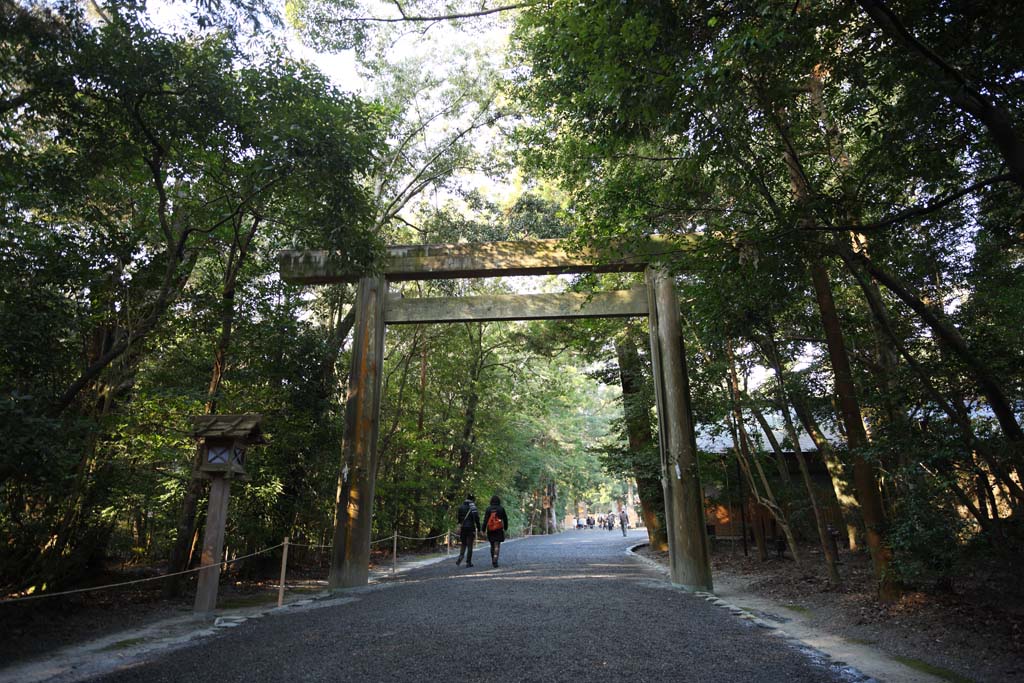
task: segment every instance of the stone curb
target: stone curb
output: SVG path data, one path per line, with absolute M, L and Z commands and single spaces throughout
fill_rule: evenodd
M 840 661 L 836 661 L 828 654 L 806 643 L 751 613 L 720 598 L 715 594 L 704 591 L 693 591 L 672 582 L 673 587 L 727 610 L 733 615 L 748 623 L 768 631 L 767 635 L 780 639 L 785 645 L 796 650 L 812 660 L 815 664 L 831 671 L 848 683 L 879 683 L 876 679 L 863 673 L 855 667 Z M 646 542 L 630 546 L 626 550 L 626 554 L 664 575 L 670 583 L 670 569 L 661 563 L 639 554 L 634 551 L 650 545 Z

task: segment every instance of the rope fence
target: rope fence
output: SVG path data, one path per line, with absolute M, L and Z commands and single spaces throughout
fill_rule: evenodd
M 181 571 L 138 579 L 91 587 L 55 592 L 42 593 L 0 600 L 0 605 L 61 596 L 99 591 L 161 580 L 198 572 L 210 568 L 231 564 L 282 548 L 282 558 L 280 578 L 278 589 L 278 608 L 283 605 L 287 571 L 288 553 L 290 547 L 300 547 L 314 549 L 332 548 L 334 544 L 307 544 L 293 542 L 286 536 L 283 542 L 242 556 Z M 401 535 L 395 530 L 394 534 L 369 541 L 371 545 L 388 541 L 392 541 L 392 573 L 397 573 L 398 551 L 398 539 L 413 541 L 429 541 L 443 538 L 447 556 L 451 555 L 453 538 L 458 539 L 458 535 L 451 531 L 427 537 L 412 537 Z
M 226 564 L 230 564 L 268 552 L 287 545 L 287 539 L 282 543 L 268 547 L 247 555 L 190 569 L 157 576 L 98 586 L 48 593 L 43 593 L 7 599 L 0 601 L 0 605 L 5 604 L 66 595 L 97 591 L 160 580 L 192 573 Z
M 447 536 L 451 532 L 446 532 L 434 536 L 424 537 L 410 537 L 398 534 L 399 539 L 412 540 L 418 540 L 420 541 L 431 540 Z
M 397 574 L 398 552 L 398 543 L 399 539 L 414 541 L 427 541 L 445 538 L 446 555 L 450 556 L 451 552 L 453 532 L 447 531 L 433 536 L 423 537 L 410 537 L 399 534 L 397 529 L 389 536 L 371 540 L 370 546 L 387 541 L 392 541 L 392 566 L 391 570 L 393 574 Z M 285 589 L 286 585 L 288 553 L 289 546 L 312 548 L 330 548 L 334 545 L 323 545 L 294 543 L 290 542 L 289 538 L 285 537 L 284 542 L 280 545 L 283 546 L 281 571 L 278 589 L 278 607 L 283 607 Z

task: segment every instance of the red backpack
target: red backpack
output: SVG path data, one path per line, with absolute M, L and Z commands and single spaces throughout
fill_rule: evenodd
M 492 511 L 488 518 L 486 527 L 488 532 L 503 530 L 503 523 L 497 511 Z

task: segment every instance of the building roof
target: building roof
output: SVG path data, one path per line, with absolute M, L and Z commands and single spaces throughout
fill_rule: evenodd
M 702 451 L 712 453 L 724 453 L 730 451 L 733 447 L 732 439 L 728 432 L 723 428 L 716 429 L 708 425 L 698 425 L 696 432 L 697 448 Z M 765 411 L 765 418 L 780 445 L 786 441 L 788 437 L 781 414 L 771 411 Z M 769 450 L 769 445 L 759 426 L 751 419 L 745 423 L 749 436 L 754 442 L 753 446 L 762 450 Z M 817 451 L 817 447 L 815 443 L 797 421 L 796 426 L 800 441 L 800 447 L 803 452 Z M 827 441 L 834 446 L 843 443 L 843 439 L 827 424 L 822 424 L 821 428 Z M 791 450 L 791 445 L 785 450 Z

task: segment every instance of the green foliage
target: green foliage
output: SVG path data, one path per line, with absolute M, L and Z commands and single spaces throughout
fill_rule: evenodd
M 187 432 L 187 415 L 202 413 L 222 317 L 225 273 L 241 264 L 240 243 L 249 251 L 229 297 L 238 311 L 221 408 L 289 415 L 280 431 L 337 441 L 336 432 L 320 429 L 332 412 L 329 389 L 288 398 L 302 373 L 271 375 L 269 367 L 285 369 L 292 354 L 315 385 L 326 340 L 321 330 L 297 323 L 304 301 L 274 278 L 274 251 L 293 244 L 333 249 L 342 263 L 367 267 L 379 253 L 372 229 L 370 196 L 363 184 L 382 143 L 380 110 L 338 90 L 314 69 L 271 45 L 243 54 L 227 32 L 180 38 L 160 33 L 129 8 L 111 8 L 108 20 L 93 26 L 71 5 L 44 6 L 9 4 L 11 31 L 4 36 L 4 107 L 0 114 L 0 200 L 5 208 L 0 223 L 0 322 L 0 387 L 5 405 L 0 432 L 16 446 L 3 453 L 0 519 L 7 542 L 0 584 L 14 588 L 70 581 L 109 551 L 139 559 L 161 558 L 188 479 L 193 447 Z M 286 527 L 299 516 L 284 508 L 272 514 L 278 527 L 264 523 L 290 482 L 284 462 L 257 472 L 250 515 L 241 520 L 253 544 Z M 299 481 L 326 498 L 331 483 Z M 318 530 L 329 506 L 310 511 Z M 303 405 L 306 396 L 321 396 L 321 402 Z M 316 468 L 327 449 L 318 444 Z
M 950 502 L 944 486 L 921 480 L 903 492 L 897 513 L 889 530 L 889 537 L 896 553 L 895 568 L 901 580 L 911 585 L 933 586 L 938 585 L 944 588 L 951 583 L 954 569 L 963 556 L 962 548 L 966 529 L 965 521 Z
M 754 406 L 773 417 L 797 402 L 837 441 L 843 436 L 832 400 L 833 377 L 807 267 L 824 263 L 832 283 L 871 445 L 856 452 L 838 446 L 837 487 L 848 492 L 852 456 L 863 456 L 879 471 L 896 571 L 907 583 L 945 582 L 994 533 L 1006 533 L 1007 558 L 1019 556 L 1021 539 L 1006 531 L 1024 510 L 1019 484 L 1024 458 L 1006 419 L 994 420 L 981 367 L 994 377 L 1019 419 L 1024 379 L 1020 187 L 999 178 L 1007 157 L 987 126 L 853 3 L 538 3 L 519 11 L 507 70 L 472 49 L 388 59 L 382 46 L 395 35 L 364 20 L 360 2 L 303 0 L 286 4 L 287 18 L 311 44 L 332 49 L 356 45 L 375 103 L 347 94 L 267 37 L 243 45 L 236 32 L 243 22 L 275 18 L 263 3 L 193 2 L 198 26 L 223 28 L 174 37 L 155 29 L 137 5 L 98 5 L 106 20 L 94 23 L 73 3 L 4 2 L 0 73 L 0 432 L 6 447 L 0 455 L 0 585 L 9 590 L 71 582 L 108 558 L 155 563 L 166 556 L 192 469 L 187 417 L 207 410 L 264 413 L 270 442 L 250 458 L 251 482 L 235 490 L 229 535 L 233 548 L 258 549 L 283 537 L 327 543 L 334 513 L 347 357 L 343 351 L 351 289 L 337 285 L 308 292 L 278 281 L 274 253 L 290 246 L 328 249 L 339 268 L 373 269 L 385 241 L 445 242 L 564 237 L 577 244 L 621 250 L 653 233 L 667 238 L 657 263 L 678 275 L 695 417 L 704 433 L 732 441 L 734 397 L 725 380 L 734 366 L 740 381 L 739 410 L 782 506 L 804 536 L 812 536 L 807 493 L 782 482 L 749 414 Z M 503 498 L 515 531 L 540 525 L 542 497 L 554 488 L 559 515 L 579 504 L 600 510 L 625 496 L 627 478 L 660 478 L 660 456 L 653 444 L 628 444 L 628 424 L 655 426 L 645 331 L 615 321 L 396 327 L 388 333 L 374 534 L 432 535 L 445 530 L 464 492 Z M 979 83 L 1016 133 L 1024 128 L 1022 16 L 1013 3 L 911 2 L 896 8 L 908 27 L 968 83 Z M 740 495 L 730 453 L 702 453 L 702 475 L 726 498 Z M 508 292 L 501 284 L 438 281 L 400 286 L 410 297 Z M 530 175 L 508 199 L 469 187 L 468 174 L 508 174 L 519 160 Z M 639 400 L 621 401 L 616 341 L 639 348 Z M 911 293 L 880 287 L 849 257 L 850 227 L 860 232 L 857 248 Z M 630 287 L 635 275 L 581 276 L 569 285 L 577 291 Z M 517 158 L 496 148 L 494 135 L 518 106 Z M 909 300 L 933 307 L 955 336 L 905 306 Z M 209 395 L 218 345 L 224 360 L 222 383 Z M 885 312 L 881 317 L 864 298 L 874 287 Z M 987 486 L 985 511 L 968 509 Z M 769 371 L 776 348 L 782 377 Z
M 380 459 L 376 493 L 375 536 L 387 535 L 397 526 L 402 535 L 418 537 L 434 535 L 454 525 L 454 512 L 466 492 L 474 492 L 482 504 L 497 494 L 509 512 L 512 532 L 519 533 L 529 524 L 539 525 L 541 497 L 548 484 L 555 484 L 559 514 L 575 501 L 589 500 L 607 480 L 590 448 L 605 436 L 615 401 L 583 375 L 566 369 L 566 357 L 534 357 L 524 342 L 523 324 L 486 323 L 394 328 L 389 334 L 390 359 L 385 368 L 385 396 L 381 426 Z M 493 289 L 480 283 L 469 290 L 448 293 L 468 294 Z
M 1019 419 L 1022 402 L 1019 334 L 1020 188 L 1001 178 L 1004 149 L 975 113 L 959 108 L 952 79 L 943 82 L 919 54 L 885 35 L 857 3 L 748 4 L 591 2 L 535 4 L 520 14 L 513 38 L 511 93 L 530 121 L 516 135 L 524 164 L 562 186 L 578 243 L 620 247 L 649 234 L 687 235 L 679 250 L 667 250 L 664 264 L 679 275 L 695 412 L 706 431 L 731 419 L 731 395 L 724 387 L 730 347 L 741 382 L 742 403 L 778 415 L 780 387 L 758 377 L 769 364 L 767 339 L 779 348 L 788 397 L 797 397 L 833 433 L 842 431 L 831 403 L 832 375 L 807 266 L 821 261 L 828 266 L 864 418 L 870 427 L 872 446 L 861 453 L 880 471 L 900 577 L 909 582 L 930 582 L 945 576 L 989 519 L 975 519 L 962 502 L 978 496 L 973 482 L 979 470 L 1015 488 L 1001 472 L 1021 472 L 1020 440 L 1006 418 L 993 433 L 982 372 L 965 354 L 951 353 L 950 334 L 903 305 L 914 297 L 949 313 L 949 322 L 999 381 Z M 908 2 L 893 11 L 961 83 L 1001 83 L 999 92 L 982 86 L 1018 139 L 1024 127 L 1023 52 L 1007 32 L 1021 20 L 1009 2 L 990 3 L 980 12 L 974 4 Z M 857 267 L 830 259 L 846 250 L 851 229 L 861 231 L 857 248 L 901 282 L 911 296 L 857 281 Z M 805 493 L 782 490 L 783 506 L 797 520 L 807 505 Z M 1020 494 L 997 495 L 1000 514 L 1021 514 Z M 885 309 L 884 320 L 868 307 L 865 295 L 874 286 Z M 991 50 L 964 37 L 990 33 L 998 47 Z M 975 438 L 985 445 L 982 464 L 969 445 Z

